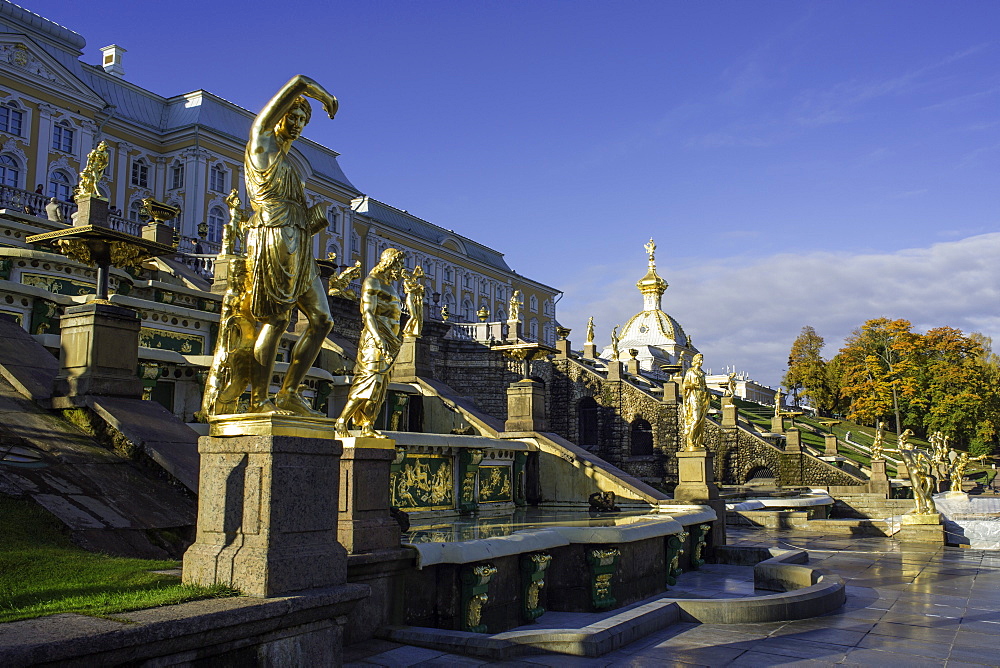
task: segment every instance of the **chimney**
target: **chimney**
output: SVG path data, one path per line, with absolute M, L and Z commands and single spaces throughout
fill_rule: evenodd
M 99 49 L 102 51 L 102 66 L 107 73 L 120 78 L 124 78 L 124 70 L 122 64 L 122 54 L 126 52 L 124 48 L 114 44 Z

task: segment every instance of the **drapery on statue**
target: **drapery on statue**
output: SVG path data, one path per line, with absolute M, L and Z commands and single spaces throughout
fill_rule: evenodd
M 246 292 L 242 309 L 261 328 L 256 334 L 249 376 L 251 397 L 248 413 L 323 417 L 298 392 L 332 325 L 332 319 L 312 251 L 312 236 L 327 225 L 323 204 L 307 207 L 302 180 L 288 158 L 288 152 L 310 118 L 311 108 L 304 95 L 319 101 L 332 120 L 338 108 L 337 100 L 316 82 L 299 74 L 282 87 L 254 119 L 245 153 L 246 188 L 253 214 L 246 222 Z M 292 308 L 297 306 L 308 319 L 308 325 L 292 350 L 290 362 L 281 387 L 272 402 L 269 391 L 278 346 L 288 325 Z M 221 336 L 215 359 L 228 354 Z M 205 402 L 205 413 L 213 415 L 218 407 Z M 218 372 L 214 361 L 211 375 Z M 238 201 L 228 202 L 233 209 Z M 210 377 L 208 383 L 220 381 Z
M 363 324 L 354 371 L 354 376 L 346 404 L 334 426 L 338 438 L 349 437 L 348 421 L 352 421 L 364 437 L 385 438 L 374 429 L 375 421 L 386 397 L 391 368 L 401 347 L 400 324 L 402 304 L 393 283 L 403 275 L 403 253 L 396 248 L 388 248 L 382 253 L 379 261 L 362 283 L 361 310 Z
M 586 344 L 593 344 L 594 342 L 595 331 L 594 328 L 594 321 L 593 316 L 589 316 L 586 333 Z
M 730 372 L 727 377 L 727 381 L 724 393 L 724 396 L 731 397 L 735 396 L 736 390 L 736 372 Z
M 781 409 L 782 403 L 781 401 L 783 394 L 779 385 L 775 393 L 774 416 L 779 418 L 781 415 Z
M 620 359 L 619 338 L 617 332 L 619 325 L 613 327 L 611 335 L 611 349 L 612 360 L 616 361 Z
M 927 451 L 919 449 L 906 449 L 900 447 L 899 452 L 909 472 L 914 496 L 916 514 L 933 514 L 937 512 L 933 496 L 935 478 L 933 474 L 934 468 L 932 457 Z M 905 445 L 906 432 L 900 436 L 900 445 Z
M 79 176 L 79 181 L 75 193 L 77 200 L 88 198 L 106 199 L 101 196 L 98 186 L 109 163 L 109 150 L 106 142 L 102 140 L 97 147 L 91 150 L 88 154 L 85 165 Z
M 704 357 L 699 353 L 694 356 L 691 364 L 682 381 L 684 451 L 697 451 L 704 450 L 704 427 L 709 407 L 710 397 L 702 365 Z
M 880 459 L 884 459 L 884 445 L 885 423 L 880 421 L 876 429 L 873 443 L 871 449 L 870 458 L 873 460 Z
M 417 265 L 412 272 L 403 271 L 403 285 L 406 296 L 406 303 L 409 314 L 409 319 L 403 330 L 404 336 L 418 337 L 422 334 L 425 286 L 423 284 L 424 273 L 421 266 Z

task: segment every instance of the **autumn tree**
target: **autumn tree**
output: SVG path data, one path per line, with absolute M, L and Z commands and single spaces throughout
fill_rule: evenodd
M 848 417 L 863 423 L 872 424 L 890 415 L 895 417 L 896 433 L 901 433 L 904 413 L 908 419 L 914 417 L 909 411 L 911 401 L 919 396 L 920 384 L 914 372 L 919 362 L 917 354 L 921 337 L 911 331 L 912 323 L 903 319 L 893 320 L 880 318 L 867 321 L 847 338 L 838 356 L 841 373 L 840 394 L 850 402 Z
M 825 343 L 812 326 L 805 326 L 793 343 L 789 354 L 787 370 L 782 382 L 787 388 L 800 390 L 797 394 L 807 399 L 812 406 L 822 411 L 831 411 L 835 408 L 836 397 L 827 368 L 827 363 L 822 357 L 822 350 Z

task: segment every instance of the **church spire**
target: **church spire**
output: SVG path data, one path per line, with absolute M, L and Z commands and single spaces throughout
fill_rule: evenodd
M 648 256 L 648 269 L 646 275 L 636 283 L 637 287 L 643 296 L 644 304 L 644 311 L 660 310 L 662 295 L 668 287 L 668 283 L 656 273 L 655 256 L 656 245 L 651 236 L 648 243 L 644 246 Z

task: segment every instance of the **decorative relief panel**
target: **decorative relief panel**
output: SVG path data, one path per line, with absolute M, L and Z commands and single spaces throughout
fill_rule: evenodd
M 391 504 L 405 511 L 442 510 L 455 508 L 453 457 L 441 455 L 408 455 L 404 461 L 399 472 L 391 477 Z

